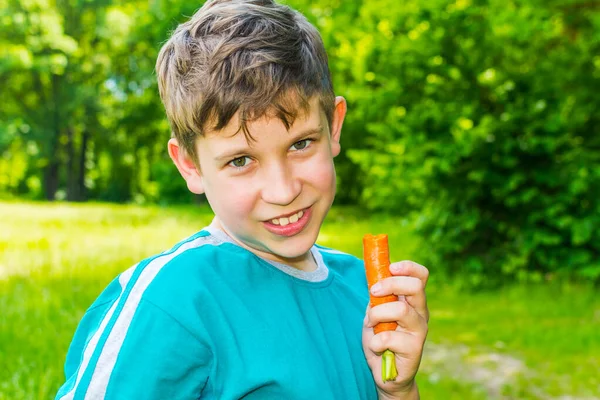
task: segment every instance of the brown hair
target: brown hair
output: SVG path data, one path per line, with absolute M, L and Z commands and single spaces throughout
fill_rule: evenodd
M 331 126 L 335 101 L 325 48 L 319 33 L 299 12 L 270 0 L 208 0 L 187 22 L 180 24 L 160 51 L 156 65 L 160 95 L 174 135 L 188 154 L 196 160 L 195 139 L 204 134 L 206 128 L 217 130 L 224 128 L 239 110 L 240 128 L 249 140 L 253 140 L 245 124 L 269 113 L 279 118 L 288 130 L 300 111 L 307 111 L 309 99 L 316 94 Z

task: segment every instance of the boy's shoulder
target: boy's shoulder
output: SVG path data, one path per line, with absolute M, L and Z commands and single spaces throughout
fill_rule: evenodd
M 251 253 L 223 239 L 209 230 L 204 229 L 177 243 L 167 250 L 142 260 L 119 275 L 109 286 L 91 308 L 114 300 L 126 294 L 130 301 L 139 295 L 139 300 L 149 301 L 158 306 L 169 304 L 169 309 L 178 307 L 187 302 L 196 302 L 200 299 L 213 296 L 215 287 L 225 285 L 244 286 L 244 282 L 251 282 L 256 279 L 256 271 L 266 271 L 263 266 L 248 268 L 250 264 L 259 262 Z M 315 243 L 315 248 L 330 272 L 345 278 L 364 280 L 364 264 L 362 260 L 351 254 Z
M 184 294 L 185 290 L 192 287 L 198 290 L 203 281 L 210 279 L 202 276 L 208 274 L 215 270 L 216 264 L 227 262 L 227 255 L 236 254 L 230 251 L 224 252 L 219 248 L 225 244 L 213 236 L 204 229 L 178 242 L 169 249 L 157 254 L 147 257 L 121 273 L 113 280 L 90 308 L 90 310 L 119 298 L 125 297 L 129 298 L 137 294 L 142 294 L 141 299 L 146 300 L 174 293 Z
M 131 268 L 132 272 L 129 272 L 135 280 L 137 285 L 144 288 L 151 286 L 163 291 L 163 287 L 175 289 L 181 285 L 193 285 L 198 286 L 203 280 L 210 279 L 210 274 L 223 269 L 219 267 L 231 263 L 234 258 L 238 262 L 243 253 L 238 251 L 232 246 L 211 234 L 208 230 L 204 229 L 179 242 L 169 249 L 145 259 Z M 228 247 L 226 251 L 222 247 Z

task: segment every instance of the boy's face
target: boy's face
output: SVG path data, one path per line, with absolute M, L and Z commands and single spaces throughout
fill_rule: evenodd
M 325 115 L 316 96 L 311 99 L 309 112 L 298 116 L 289 131 L 278 118 L 264 117 L 247 124 L 250 133 L 255 140 L 248 143 L 242 131 L 236 132 L 239 125 L 236 115 L 224 129 L 218 132 L 211 132 L 197 141 L 197 151 L 201 172 L 197 171 L 190 159 L 185 156 L 174 138 L 169 141 L 169 152 L 192 192 L 205 194 L 216 216 L 215 223 L 242 246 L 260 256 L 294 266 L 306 265 L 309 250 L 316 240 L 322 223 L 334 199 L 336 182 L 333 158 L 339 154 L 341 128 L 346 110 L 345 99 L 337 97 L 331 132 Z

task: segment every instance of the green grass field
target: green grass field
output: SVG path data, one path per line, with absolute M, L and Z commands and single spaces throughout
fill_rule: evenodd
M 207 207 L 177 207 L 171 208 L 124 206 L 97 204 L 55 204 L 0 202 L 0 400 L 52 399 L 63 379 L 62 367 L 68 344 L 82 314 L 100 292 L 116 275 L 141 259 L 166 249 L 209 223 L 213 215 Z M 430 332 L 418 380 L 423 399 L 600 399 L 600 297 L 593 287 L 569 284 L 515 286 L 492 292 L 464 292 L 436 277 L 436 266 L 429 266 L 432 279 L 427 291 L 431 311 Z M 423 248 L 411 233 L 410 225 L 390 218 L 361 214 L 355 209 L 333 208 L 325 224 L 318 243 L 361 256 L 361 236 L 368 232 L 385 232 L 390 235 L 391 255 L 394 260 L 413 258 L 417 261 Z

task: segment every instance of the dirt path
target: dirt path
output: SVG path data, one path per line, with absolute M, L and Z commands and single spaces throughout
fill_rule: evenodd
M 509 397 L 503 394 L 505 387 L 518 387 L 523 389 L 527 394 L 526 398 L 530 399 L 551 400 L 600 400 L 600 397 L 580 397 L 565 395 L 558 397 L 549 395 L 534 383 L 540 379 L 536 372 L 528 368 L 523 361 L 513 356 L 493 351 L 487 351 L 477 350 L 465 345 L 448 345 L 427 342 L 420 370 L 427 374 L 429 381 L 435 381 L 445 377 L 457 381 L 472 384 L 482 389 L 488 399 L 493 400 L 515 399 L 515 397 Z

